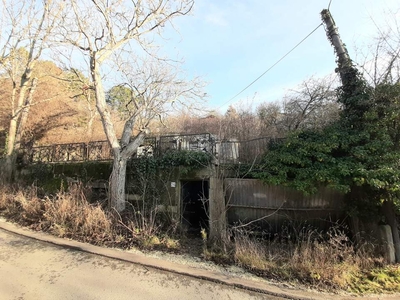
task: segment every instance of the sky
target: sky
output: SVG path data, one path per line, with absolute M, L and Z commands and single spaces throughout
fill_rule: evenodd
M 162 47 L 169 56 L 184 59 L 182 67 L 190 77 L 199 76 L 208 84 L 205 89 L 209 108 L 224 113 L 229 106 L 243 107 L 281 99 L 289 89 L 293 89 L 304 80 L 312 76 L 321 77 L 334 73 L 336 66 L 334 52 L 327 38 L 323 27 L 318 28 L 309 38 L 253 85 L 233 100 L 233 97 L 276 62 L 321 23 L 320 12 L 329 5 L 329 0 L 210 0 L 197 0 L 191 15 L 178 18 L 173 22 L 175 30 L 167 29 Z M 391 11 L 400 16 L 400 0 L 332 0 L 330 10 L 343 41 L 346 45 L 352 59 L 356 59 L 359 54 L 378 32 L 375 22 L 379 27 L 385 27 Z

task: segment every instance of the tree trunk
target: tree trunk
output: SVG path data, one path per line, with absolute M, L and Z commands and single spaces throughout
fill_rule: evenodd
M 105 100 L 105 93 L 100 72 L 100 65 L 96 58 L 96 52 L 90 52 L 90 65 L 91 75 L 95 92 L 96 106 L 101 118 L 105 134 L 114 154 L 113 163 L 113 168 L 109 184 L 110 189 L 109 200 L 109 205 L 110 209 L 114 209 L 120 212 L 125 209 L 125 181 L 127 158 L 121 154 L 122 150 L 119 142 L 116 133 L 107 104 Z
M 135 137 L 133 141 L 129 142 L 122 150 L 114 150 L 113 168 L 112 173 L 110 179 L 110 208 L 115 208 L 119 213 L 125 209 L 125 188 L 126 176 L 127 160 L 132 156 L 139 146 L 143 143 L 146 133 L 142 131 Z
M 385 201 L 382 206 L 382 208 L 386 221 L 391 228 L 392 232 L 394 246 L 395 250 L 396 262 L 400 262 L 400 239 L 397 220 L 396 217 L 394 203 L 391 201 Z
M 7 138 L 7 149 L 4 161 L 4 169 L 2 173 L 2 179 L 6 182 L 11 182 L 13 177 L 14 169 L 14 161 L 13 156 L 14 152 L 15 140 L 17 129 L 17 117 L 13 117 L 10 122 L 9 128 L 9 132 Z
M 21 115 L 16 134 L 14 151 L 18 151 L 21 147 L 21 142 L 25 132 L 26 125 L 28 120 L 30 108 L 33 102 L 33 95 L 35 92 L 37 85 L 37 81 L 38 83 L 37 77 L 32 80 L 31 86 L 29 90 L 28 96 L 21 111 Z
M 87 143 L 88 143 L 92 140 L 93 134 L 93 125 L 95 118 L 97 114 L 97 111 L 90 110 L 90 117 L 87 126 Z
M 353 67 L 352 62 L 346 48 L 341 39 L 338 31 L 334 21 L 329 11 L 325 9 L 321 13 L 322 19 L 325 25 L 326 29 L 327 36 L 333 46 L 337 56 L 338 69 L 343 87 L 348 94 L 356 96 L 360 91 L 356 88 L 356 84 L 359 82 L 357 76 L 357 70 Z
M 26 70 L 24 74 L 21 79 L 20 89 L 18 98 L 17 107 L 14 111 L 13 107 L 13 113 L 12 117 L 10 121 L 8 137 L 7 142 L 7 150 L 5 160 L 5 166 L 3 175 L 3 179 L 7 182 L 11 182 L 15 171 L 15 167 L 16 155 L 15 150 L 17 134 L 22 111 L 25 99 L 25 95 L 27 90 L 31 74 L 31 70 Z
M 114 151 L 113 169 L 110 180 L 110 201 L 109 199 L 110 208 L 113 208 L 119 212 L 123 211 L 125 208 L 125 189 L 126 175 L 127 159 L 122 156 L 119 152 Z
M 138 134 L 132 142 L 131 140 L 131 136 L 134 124 L 135 124 L 135 117 L 131 116 L 125 124 L 122 136 L 120 142 L 118 139 L 108 106 L 105 100 L 105 93 L 100 72 L 100 65 L 96 58 L 96 52 L 91 52 L 91 60 L 90 62 L 91 74 L 94 86 L 96 98 L 96 106 L 100 116 L 107 139 L 113 151 L 114 156 L 113 161 L 113 168 L 110 180 L 110 199 L 109 203 L 110 207 L 120 212 L 125 209 L 125 186 L 127 161 L 134 153 L 143 141 L 146 135 L 150 132 L 145 129 Z
M 12 155 L 6 155 L 6 157 L 4 158 L 0 180 L 5 183 L 10 183 L 12 180 L 14 172 L 14 167 L 13 163 L 14 159 L 13 159 Z

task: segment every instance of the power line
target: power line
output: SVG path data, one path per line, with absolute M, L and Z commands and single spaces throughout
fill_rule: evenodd
M 330 5 L 331 7 L 332 0 L 330 0 L 328 7 L 328 12 L 330 9 Z
M 264 72 L 249 84 L 234 96 L 217 108 L 218 109 L 227 104 L 233 100 L 238 96 L 241 94 L 256 82 L 261 78 L 268 72 L 285 58 L 292 52 L 309 37 L 320 27 L 324 24 L 322 23 L 321 23 L 313 30 L 298 43 L 289 51 L 284 55 L 270 67 Z

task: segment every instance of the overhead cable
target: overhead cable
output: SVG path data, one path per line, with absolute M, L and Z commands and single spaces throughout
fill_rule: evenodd
M 277 61 L 259 76 L 244 88 L 239 92 L 227 101 L 217 108 L 218 109 L 229 103 L 246 90 L 261 78 L 279 63 L 285 58 L 292 52 L 309 37 L 320 27 L 324 24 L 322 23 L 321 23 L 314 29 L 298 43 L 289 51 L 284 55 Z

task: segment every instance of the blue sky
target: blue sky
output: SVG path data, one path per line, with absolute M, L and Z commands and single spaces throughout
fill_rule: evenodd
M 320 11 L 328 6 L 329 0 L 240 0 L 197 0 L 192 14 L 175 20 L 174 24 L 177 32 L 168 31 L 166 35 L 168 39 L 162 47 L 170 56 L 183 57 L 185 62 L 183 67 L 190 76 L 200 76 L 207 82 L 208 106 L 223 113 L 230 104 L 249 103 L 256 105 L 261 102 L 279 100 L 290 88 L 294 88 L 305 79 L 311 76 L 324 76 L 333 72 L 336 66 L 334 52 L 326 37 L 325 31 L 322 26 L 298 48 L 251 87 L 232 101 L 227 103 L 232 97 L 266 70 L 309 33 L 321 23 Z M 380 26 L 385 27 L 387 11 L 400 12 L 400 0 L 332 0 L 330 10 L 338 26 L 342 39 L 346 44 L 352 58 L 356 57 L 355 47 L 362 49 L 378 31 L 371 18 Z

